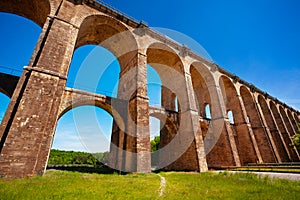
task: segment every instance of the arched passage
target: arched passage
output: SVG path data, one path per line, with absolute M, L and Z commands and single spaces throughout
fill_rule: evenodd
M 239 101 L 237 92 L 235 88 L 235 87 L 230 79 L 224 76 L 220 76 L 220 85 L 224 95 L 224 101 L 226 105 L 227 111 L 232 111 L 234 124 L 231 125 L 233 131 L 235 136 L 235 140 L 239 155 L 242 166 L 248 163 L 256 163 L 257 159 L 254 148 L 252 143 L 247 125 L 247 123 L 244 118 L 243 116 L 243 112 Z
M 188 96 L 184 71 L 183 64 L 180 57 L 178 55 L 173 49 L 161 43 L 153 43 L 148 47 L 146 52 L 147 58 L 147 64 L 152 66 L 159 75 L 161 79 L 162 83 L 162 107 L 168 111 L 173 112 L 177 109 L 176 108 L 175 102 L 177 96 L 179 107 L 178 105 L 179 120 L 177 123 L 182 125 L 181 128 L 186 132 L 181 132 L 177 137 L 183 142 L 174 144 L 172 140 L 172 143 L 174 148 L 172 153 L 180 155 L 176 161 L 171 165 L 168 166 L 169 171 L 170 169 L 178 170 L 179 168 L 187 170 L 199 170 L 199 166 L 198 157 L 196 150 L 194 134 L 191 130 L 193 130 L 192 127 L 185 129 L 182 127 L 186 126 L 190 126 L 190 118 L 188 117 L 185 118 L 181 115 L 188 115 L 189 107 L 189 101 L 187 100 Z M 176 82 L 174 85 L 174 77 L 176 77 Z M 186 123 L 183 121 L 180 120 L 186 120 Z
M 68 150 L 81 151 L 93 153 L 101 152 L 105 152 L 109 151 L 111 138 L 112 126 L 113 119 L 109 113 L 98 107 L 85 105 L 86 106 L 79 106 L 70 110 L 61 116 L 61 117 L 58 121 L 53 143 L 52 148 L 57 149 L 64 150 Z
M 221 166 L 225 164 L 229 166 L 232 166 L 237 164 L 232 152 L 232 145 L 230 142 L 228 131 L 224 120 L 225 110 L 223 110 L 222 102 L 215 79 L 213 73 L 209 70 L 207 66 L 202 63 L 198 62 L 194 62 L 190 67 L 190 72 L 198 110 L 200 116 L 203 118 L 207 112 L 205 110 L 205 106 L 209 105 L 210 108 L 211 120 L 201 120 L 199 121 L 203 136 L 204 139 L 205 151 L 207 155 L 207 163 L 209 167 Z
M 199 72 L 203 72 L 203 66 L 199 63 L 194 63 L 190 68 L 190 73 L 191 75 L 193 88 L 196 99 L 196 103 L 199 115 L 202 119 L 199 121 L 202 133 L 204 139 L 207 134 L 208 128 L 210 125 L 211 127 L 211 117 L 212 117 L 211 113 L 215 111 L 211 111 L 215 108 L 211 107 L 212 103 L 210 96 L 210 92 L 207 86 L 206 80 L 204 79 L 202 74 Z M 209 74 L 207 74 L 207 77 L 209 77 Z M 210 72 L 205 72 L 208 73 Z
M 185 89 L 181 88 L 181 90 L 177 84 L 184 86 L 183 79 L 183 65 L 178 55 L 170 48 L 160 43 L 154 43 L 148 47 L 147 52 L 147 62 L 150 67 L 155 70 L 159 76 L 161 81 L 161 106 L 168 110 L 175 111 L 176 109 L 175 101 L 177 96 L 179 104 L 184 99 L 180 98 L 186 95 Z M 176 84 L 174 84 L 174 77 L 178 77 L 179 76 L 178 80 L 180 81 Z
M 211 105 L 211 100 L 209 91 L 206 83 L 204 79 L 195 66 L 192 65 L 190 69 L 190 71 L 192 79 L 193 88 L 197 99 L 196 103 L 198 108 L 199 115 L 204 118 L 206 118 L 206 107 L 207 105 Z
M 136 93 L 137 89 L 137 83 L 135 72 L 134 70 L 130 71 L 133 73 L 126 73 L 136 66 L 137 60 L 137 44 L 135 39 L 131 32 L 123 23 L 113 18 L 102 15 L 90 15 L 85 18 L 81 24 L 79 30 L 75 47 L 79 51 L 85 45 L 94 45 L 101 46 L 101 48 L 97 47 L 95 48 L 98 49 L 105 50 L 104 55 L 92 58 L 99 61 L 103 60 L 107 62 L 107 54 L 114 57 L 112 64 L 108 61 L 109 68 L 105 69 L 97 69 L 105 73 L 98 77 L 94 73 L 93 91 L 107 96 L 111 96 L 130 101 Z M 115 121 L 113 125 L 112 143 L 118 143 L 116 146 L 129 152 L 136 152 L 136 138 L 132 136 L 136 134 L 135 130 L 128 129 L 136 126 L 127 126 L 126 129 L 120 129 Z M 129 111 L 130 116 L 125 124 L 131 123 L 137 120 L 135 116 L 135 109 L 125 109 L 125 111 Z M 135 171 L 135 158 L 128 158 L 128 166 L 128 170 L 126 165 L 124 170 Z M 100 87 L 104 84 L 111 84 L 114 86 L 109 89 Z M 89 79 L 89 77 L 84 76 L 84 73 L 79 71 L 79 76 L 82 76 L 82 80 Z M 116 169 L 121 169 L 123 164 L 117 163 Z M 119 149 L 115 149 L 114 153 L 118 154 Z M 114 66 L 114 70 L 110 70 L 112 65 Z M 94 70 L 89 66 L 92 74 Z M 105 91 L 96 91 L 100 88 Z M 125 134 L 125 131 L 130 134 Z M 108 95 L 106 92 L 108 89 Z
M 274 155 L 272 151 L 272 147 L 266 131 L 263 124 L 262 120 L 259 115 L 256 105 L 250 92 L 246 87 L 242 86 L 240 89 L 240 93 L 248 116 L 248 119 L 251 125 L 259 150 L 261 153 L 262 158 L 263 162 L 268 163 L 272 163 L 276 161 L 274 157 Z M 279 149 L 282 149 L 282 144 L 279 142 L 281 141 L 279 135 L 271 131 L 271 133 L 275 141 L 276 145 Z M 281 153 L 281 157 L 283 156 Z

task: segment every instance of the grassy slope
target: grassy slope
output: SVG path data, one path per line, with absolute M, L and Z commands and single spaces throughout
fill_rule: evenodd
M 0 199 L 159 199 L 159 192 L 160 178 L 155 174 L 144 175 L 140 174 L 121 175 L 113 174 L 107 175 L 72 172 L 52 171 L 48 171 L 44 177 L 36 177 L 31 179 L 15 180 L 8 180 L 0 179 Z M 300 199 L 300 182 L 296 182 L 264 178 L 259 178 L 255 175 L 248 174 L 208 173 L 196 174 L 198 173 L 160 173 L 160 175 L 165 177 L 167 181 L 165 191 L 161 199 Z

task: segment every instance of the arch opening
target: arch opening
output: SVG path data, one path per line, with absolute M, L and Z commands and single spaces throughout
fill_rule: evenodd
M 163 44 L 159 43 L 154 43 L 149 46 L 146 53 L 147 55 L 147 62 L 148 66 L 152 66 L 148 72 L 155 71 L 158 77 L 160 78 L 159 85 L 161 85 L 160 98 L 160 105 L 167 110 L 171 111 L 175 111 L 180 112 L 180 107 L 179 105 L 181 101 L 184 102 L 185 95 L 185 91 L 179 86 L 184 86 L 183 71 L 183 65 L 179 56 L 170 48 Z M 174 84 L 174 77 L 178 77 L 178 83 Z M 151 95 L 150 90 L 149 94 L 150 102 L 151 103 Z
M 66 151 L 70 151 L 90 153 L 99 161 L 106 165 L 110 164 L 109 163 L 109 154 L 111 146 L 113 118 L 107 111 L 97 106 L 85 105 L 76 107 L 64 113 L 58 121 L 52 144 L 52 149 Z M 90 164 L 88 163 L 79 163 L 82 164 Z M 56 163 L 59 164 L 66 164 L 64 163 Z M 70 163 L 75 164 L 77 163 Z
M 242 109 L 240 101 L 238 95 L 237 91 L 233 83 L 229 78 L 225 76 L 221 76 L 219 80 L 224 99 L 225 104 L 227 108 L 227 115 L 232 129 L 239 155 L 240 159 L 241 165 L 244 165 L 248 163 L 256 163 L 258 159 L 251 139 L 249 129 L 244 115 Z
M 6 13 L 0 13 L 0 27 L 2 27 L 0 34 L 0 41 L 1 45 L 0 49 L 2 53 L 0 55 L 0 72 L 16 76 L 20 76 L 22 72 L 24 66 L 27 66 L 31 57 L 38 40 L 40 34 L 42 30 L 39 26 L 32 21 L 20 16 L 12 14 Z
M 290 137 L 294 135 L 295 133 L 296 135 L 295 131 L 294 131 L 292 126 L 284 109 L 282 106 L 279 106 L 279 110 L 281 115 L 283 119 L 283 121 L 285 125 L 287 128 L 288 133 L 290 136 Z
M 267 124 L 271 132 L 274 132 L 274 134 L 278 134 L 281 142 L 284 147 L 284 151 L 283 153 L 280 149 L 282 148 L 279 148 L 279 153 L 283 155 L 282 157 L 282 161 L 292 161 L 294 156 L 295 156 L 293 151 L 289 146 L 290 142 L 291 142 L 286 130 L 279 112 L 274 102 L 270 101 L 270 108 L 271 110 L 268 109 L 267 104 L 262 96 L 259 96 L 259 103 L 262 109 L 264 115 L 266 119 Z M 272 118 L 272 113 L 274 117 L 274 121 Z M 276 144 L 280 141 L 276 140 Z M 278 136 L 275 136 L 275 138 L 278 137 Z
M 150 122 L 151 144 L 151 149 L 153 149 L 153 151 L 151 151 L 151 166 L 153 171 L 160 169 L 170 170 L 171 169 L 175 169 L 176 164 L 175 160 L 169 163 L 169 160 L 173 158 L 175 154 L 172 152 L 172 148 L 167 147 L 173 140 L 176 135 L 178 130 L 178 126 L 172 117 L 166 116 L 165 114 L 157 113 L 153 113 L 151 114 L 150 115 Z M 155 149 L 152 148 L 152 145 L 156 145 Z M 174 145 L 173 143 L 171 146 Z
M 117 97 L 117 93 L 119 81 L 120 67 L 119 63 L 117 59 L 111 52 L 104 48 L 100 46 L 94 45 L 85 45 L 76 49 L 73 55 L 68 74 L 67 87 L 73 88 L 90 92 L 100 94 L 111 97 Z
M 43 26 L 46 21 L 47 17 L 50 13 L 51 8 L 49 0 L 21 0 L 23 1 L 15 0 L 10 0 L 8 1 L 0 1 L 0 12 L 3 12 L 15 14 L 26 18 L 31 20 L 37 24 L 41 27 L 43 27 Z
M 294 118 L 293 117 L 293 116 L 290 110 L 287 110 L 287 116 L 294 130 L 295 134 L 297 133 L 298 129 L 298 125 Z
M 5 114 L 10 101 L 10 98 L 6 95 L 0 91 L 0 124 L 1 124 Z
M 276 157 L 274 157 L 274 154 L 270 140 L 267 133 L 265 129 L 261 118 L 259 114 L 258 109 L 250 92 L 244 85 L 240 89 L 240 93 L 248 116 L 248 122 L 251 127 L 260 153 L 262 158 L 262 162 L 267 163 L 272 163 L 276 161 Z M 275 148 L 282 148 L 278 134 L 272 131 L 270 131 L 274 139 L 279 141 L 273 141 L 277 144 Z M 280 152 L 281 157 L 285 157 L 284 152 Z
M 156 106 L 161 107 L 162 95 L 162 83 L 159 75 L 153 67 L 149 65 L 147 65 L 147 87 L 148 85 L 147 91 L 148 89 L 149 105 L 152 106 Z

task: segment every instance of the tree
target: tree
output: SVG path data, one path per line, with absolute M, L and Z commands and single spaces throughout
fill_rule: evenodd
M 160 146 L 160 136 L 155 136 L 153 140 L 150 141 L 151 147 L 151 152 L 153 152 L 159 150 Z
M 295 147 L 299 150 L 300 150 L 300 129 L 298 129 L 298 133 L 293 136 L 292 137 L 293 142 Z M 299 126 L 300 128 L 300 123 Z

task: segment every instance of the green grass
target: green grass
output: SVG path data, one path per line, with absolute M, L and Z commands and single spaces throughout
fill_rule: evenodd
M 223 173 L 213 173 L 191 174 L 175 173 L 177 174 L 167 173 L 163 173 L 167 181 L 166 199 L 181 199 L 182 197 L 185 199 L 255 199 L 300 199 L 300 182 L 275 179 L 269 179 L 268 177 L 260 178 L 256 175 L 247 173 L 245 174 L 234 174 L 225 172 Z
M 58 171 L 48 171 L 43 177 L 37 177 L 18 180 L 12 180 L 0 179 L 0 199 L 300 199 L 300 182 L 265 178 L 261 178 L 252 174 L 207 173 L 187 173 L 163 172 L 158 174 L 166 178 L 166 186 L 162 197 L 159 197 L 160 177 L 155 174 L 131 174 L 127 175 L 109 174 L 95 174 L 74 172 Z

